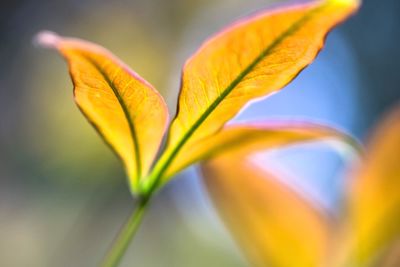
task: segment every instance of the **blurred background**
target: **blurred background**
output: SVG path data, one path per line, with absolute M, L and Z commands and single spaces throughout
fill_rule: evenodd
M 121 165 L 80 113 L 72 101 L 72 87 L 65 64 L 55 53 L 32 46 L 32 38 L 39 30 L 48 29 L 64 35 L 84 38 L 107 47 L 156 87 L 167 100 L 172 114 L 175 110 L 181 67 L 184 61 L 201 43 L 206 37 L 237 18 L 264 7 L 288 1 L 248 0 L 69 0 L 2 0 L 0 6 L 0 266 L 96 266 L 133 208 L 133 201 L 129 193 Z M 366 0 L 359 13 L 329 35 L 326 47 L 313 64 L 282 92 L 253 105 L 238 116 L 237 120 L 283 119 L 292 120 L 310 119 L 331 124 L 347 131 L 362 139 L 384 113 L 400 99 L 400 76 L 396 66 L 400 59 L 399 41 L 400 15 L 400 2 L 396 0 Z M 204 266 L 247 266 L 246 262 L 222 225 L 206 195 L 195 168 L 183 173 L 157 196 L 121 266 L 155 267 L 160 266 L 189 267 Z M 340 195 L 344 163 L 328 147 L 313 145 L 275 151 L 257 156 L 264 163 L 292 178 L 290 182 L 305 191 L 317 202 L 334 213 Z

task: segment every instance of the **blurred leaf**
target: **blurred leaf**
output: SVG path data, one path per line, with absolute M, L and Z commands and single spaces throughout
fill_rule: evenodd
M 68 61 L 71 77 L 73 81 L 75 101 L 83 113 L 104 139 L 115 151 L 123 161 L 129 175 L 132 192 L 138 192 L 138 180 L 147 174 L 157 152 L 164 133 L 168 118 L 167 108 L 162 98 L 154 88 L 104 48 L 88 42 L 76 39 L 59 37 L 53 33 L 43 32 L 38 35 L 38 41 L 41 45 L 57 49 Z
M 400 108 L 382 122 L 375 132 L 367 148 L 365 161 L 352 172 L 353 178 L 350 189 L 348 207 L 348 229 L 346 242 L 349 255 L 350 266 L 368 266 L 378 260 L 380 255 L 384 253 L 394 240 L 400 238 L 400 124 Z
M 355 140 L 348 135 L 335 129 L 324 125 L 311 123 L 270 123 L 262 122 L 260 123 L 248 123 L 236 124 L 227 126 L 214 135 L 205 138 L 191 145 L 190 152 L 183 157 L 177 158 L 171 165 L 166 175 L 171 176 L 193 163 L 226 153 L 234 153 L 247 154 L 281 147 L 289 145 L 293 145 L 305 142 L 312 142 L 326 140 L 337 140 L 358 150 L 358 146 Z
M 167 147 L 167 151 L 158 167 L 158 172 L 163 174 L 175 157 L 184 158 L 191 153 L 192 145 L 200 140 L 217 132 L 225 123 L 231 119 L 251 100 L 272 94 L 286 85 L 305 67 L 312 62 L 323 45 L 324 39 L 328 31 L 345 19 L 358 8 L 358 0 L 332 0 L 328 1 L 320 1 L 273 10 L 267 10 L 232 25 L 206 42 L 184 65 L 178 112 L 176 117 L 172 124 Z
M 398 240 L 386 251 L 385 252 L 382 261 L 383 262 L 380 262 L 378 266 L 387 267 L 396 267 L 400 266 L 400 240 Z
M 281 184 L 277 178 L 240 157 L 221 157 L 202 164 L 202 170 L 206 187 L 222 217 L 238 243 L 247 255 L 251 263 L 255 266 L 263 266 L 280 267 L 295 266 L 299 267 L 320 266 L 321 262 L 325 256 L 329 235 L 329 221 L 316 209 L 308 201 L 285 185 Z

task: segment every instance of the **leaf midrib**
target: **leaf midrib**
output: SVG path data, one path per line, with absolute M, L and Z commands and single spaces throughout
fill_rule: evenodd
M 181 140 L 177 143 L 171 152 L 167 155 L 167 159 L 164 161 L 160 161 L 162 165 L 158 171 L 156 171 L 155 180 L 153 184 L 150 184 L 150 192 L 156 188 L 161 178 L 178 153 L 189 139 L 194 133 L 210 115 L 216 108 L 233 90 L 262 60 L 271 54 L 272 50 L 276 48 L 280 44 L 289 36 L 295 32 L 303 25 L 316 13 L 329 4 L 328 2 L 324 5 L 316 7 L 309 11 L 299 19 L 293 24 L 277 38 L 267 47 L 262 51 L 260 55 L 251 62 L 222 92 L 195 122 L 184 135 Z
M 113 81 L 111 81 L 107 74 L 104 71 L 97 62 L 84 54 L 80 54 L 96 68 L 106 81 L 108 85 L 111 89 L 122 109 L 126 120 L 127 120 L 132 140 L 134 149 L 135 160 L 136 166 L 136 171 L 137 179 L 140 179 L 142 171 L 141 166 L 140 149 L 138 140 L 135 126 L 131 118 L 129 110 L 126 104 L 115 85 Z

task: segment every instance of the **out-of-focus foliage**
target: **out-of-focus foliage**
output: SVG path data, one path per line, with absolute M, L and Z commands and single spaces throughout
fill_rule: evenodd
M 400 107 L 396 110 L 387 116 L 373 132 L 368 144 L 366 154 L 364 160 L 352 170 L 348 193 L 347 215 L 346 244 L 348 251 L 346 251 L 347 264 L 355 266 L 368 266 L 372 264 L 379 266 L 382 255 L 385 255 L 390 248 L 391 244 L 400 238 L 400 224 L 398 223 L 400 219 Z
M 271 266 L 356 266 L 360 267 L 379 266 L 394 266 L 399 255 L 397 243 L 400 239 L 400 231 L 398 221 L 400 214 L 400 164 L 400 108 L 388 116 L 374 132 L 361 163 L 350 171 L 348 196 L 345 200 L 345 209 L 339 222 L 326 220 L 323 224 L 317 219 L 325 214 L 318 212 L 310 213 L 314 206 L 300 195 L 286 187 L 280 179 L 251 167 L 246 159 L 230 155 L 220 159 L 215 159 L 203 164 L 204 179 L 210 193 L 227 224 L 251 261 L 258 266 L 264 266 L 267 262 Z M 274 188 L 274 183 L 278 183 L 280 188 Z
M 303 267 L 316 266 L 324 259 L 328 248 L 328 242 L 330 231 L 330 223 L 328 218 L 303 198 L 295 193 L 271 174 L 266 172 L 243 157 L 235 157 L 231 155 L 212 160 L 202 165 L 205 183 L 211 196 L 230 230 L 233 232 L 234 236 L 247 255 L 252 265 L 261 267 L 266 266 L 276 267 L 293 266 Z

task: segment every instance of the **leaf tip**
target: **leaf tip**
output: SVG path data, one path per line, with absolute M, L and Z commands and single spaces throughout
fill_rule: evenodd
M 60 42 L 61 38 L 59 35 L 51 31 L 43 30 L 45 31 L 40 31 L 40 32 L 36 34 L 33 40 L 34 45 L 39 47 L 48 48 L 56 48 Z

